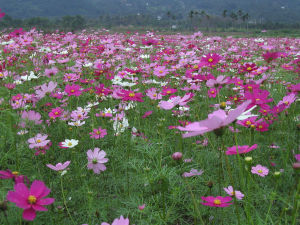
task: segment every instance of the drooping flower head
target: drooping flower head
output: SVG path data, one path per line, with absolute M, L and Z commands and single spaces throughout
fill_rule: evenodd
M 226 153 L 228 155 L 244 154 L 249 152 L 257 148 L 257 144 L 255 144 L 249 147 L 248 145 L 242 146 L 238 146 L 238 150 L 237 150 L 236 146 L 228 147 Z

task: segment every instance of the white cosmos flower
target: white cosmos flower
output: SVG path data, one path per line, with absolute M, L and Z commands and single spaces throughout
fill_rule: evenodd
M 77 146 L 79 141 L 74 139 L 68 140 L 70 139 L 66 139 L 65 141 L 60 143 L 60 146 L 66 148 L 72 148 L 76 146 L 76 144 Z
M 81 121 L 80 120 L 73 122 L 69 122 L 68 125 L 72 126 L 76 126 L 77 127 L 81 126 L 85 124 L 85 121 Z

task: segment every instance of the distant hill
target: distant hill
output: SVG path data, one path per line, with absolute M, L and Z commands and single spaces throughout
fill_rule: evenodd
M 169 10 L 174 15 L 187 16 L 189 11 L 193 10 L 204 11 L 209 14 L 221 15 L 225 8 L 228 12 L 240 10 L 249 13 L 251 19 L 258 19 L 266 21 L 281 22 L 300 22 L 300 0 L 0 0 L 0 7 L 2 11 L 15 18 L 42 17 L 58 17 L 68 15 L 80 15 L 92 17 L 98 17 L 101 15 L 117 15 L 134 14 L 138 13 L 143 14 L 149 14 L 157 16 L 161 16 L 166 14 Z

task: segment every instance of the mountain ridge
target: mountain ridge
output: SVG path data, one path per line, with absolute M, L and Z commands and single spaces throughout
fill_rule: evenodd
M 112 15 L 145 14 L 159 16 L 165 15 L 168 11 L 177 17 L 182 16 L 187 17 L 191 10 L 205 11 L 209 14 L 214 15 L 221 15 L 225 9 L 229 12 L 241 10 L 249 14 L 251 19 L 262 19 L 266 21 L 281 22 L 287 22 L 291 23 L 300 21 L 300 0 L 214 0 L 164 0 L 163 2 L 159 0 L 96 0 L 46 0 L 0 0 L 0 8 L 8 15 L 17 18 L 44 17 L 59 17 L 67 15 L 81 15 L 91 17 L 98 17 L 102 15 Z

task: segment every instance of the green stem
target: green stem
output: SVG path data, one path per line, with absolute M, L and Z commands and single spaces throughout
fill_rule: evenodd
M 71 215 L 67 206 L 65 197 L 63 187 L 63 179 L 61 175 L 61 190 L 63 199 L 64 205 L 70 218 L 71 219 L 73 224 L 76 225 L 76 223 L 74 221 L 72 216 Z
M 185 179 L 183 179 L 189 190 L 191 195 L 194 206 L 194 208 L 195 208 L 199 218 L 200 218 L 201 224 L 204 225 L 206 224 L 204 223 L 201 215 L 198 208 L 195 197 L 189 184 L 188 183 Z

